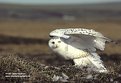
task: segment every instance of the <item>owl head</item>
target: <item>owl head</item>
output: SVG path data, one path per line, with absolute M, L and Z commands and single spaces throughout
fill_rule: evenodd
M 50 39 L 48 43 L 50 48 L 54 49 L 58 48 L 61 44 L 61 39 L 59 38 L 53 38 L 51 39 Z

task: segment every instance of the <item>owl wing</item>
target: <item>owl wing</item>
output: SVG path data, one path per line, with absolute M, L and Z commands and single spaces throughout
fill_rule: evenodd
M 93 43 L 95 42 L 93 42 L 94 38 L 94 37 L 83 35 L 68 35 L 71 37 L 67 39 L 65 39 L 61 37 L 61 40 L 68 44 L 69 45 L 73 46 L 74 47 L 82 50 L 95 51 L 96 51 L 96 50 Z
M 104 50 L 105 46 L 105 42 L 108 41 L 109 41 L 111 40 L 107 38 L 102 35 L 102 34 L 91 29 L 92 30 L 80 28 L 73 28 L 75 29 L 71 28 L 69 29 L 65 29 L 64 35 L 61 37 L 59 38 L 63 39 L 61 40 L 68 44 L 74 47 L 82 50 L 85 49 L 92 52 L 92 51 L 96 51 L 96 49 L 103 50 Z M 63 36 L 65 35 L 65 36 L 69 36 L 69 37 L 65 39 Z

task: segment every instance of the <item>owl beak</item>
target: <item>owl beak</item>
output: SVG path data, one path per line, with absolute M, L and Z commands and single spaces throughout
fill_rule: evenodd
M 55 49 L 59 47 L 57 45 L 53 45 L 52 48 Z

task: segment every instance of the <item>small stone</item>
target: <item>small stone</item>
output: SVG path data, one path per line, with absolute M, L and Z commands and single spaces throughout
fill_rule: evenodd
M 90 73 L 90 75 L 87 75 L 86 79 L 93 79 L 93 77 Z
M 52 81 L 58 81 L 60 77 L 61 76 L 58 76 L 54 75 L 52 79 Z

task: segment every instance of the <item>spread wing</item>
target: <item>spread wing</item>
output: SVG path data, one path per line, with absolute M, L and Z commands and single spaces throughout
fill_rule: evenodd
M 105 46 L 105 42 L 108 41 L 109 41 L 111 40 L 107 38 L 102 35 L 102 34 L 91 29 L 76 28 L 71 28 L 67 29 L 57 29 L 51 32 L 50 35 L 50 36 L 57 37 L 61 38 L 61 40 L 70 45 L 77 48 L 82 50 L 85 49 L 89 50 L 90 51 L 96 51 L 96 49 L 103 50 L 104 50 Z
M 65 33 L 64 34 L 65 36 L 69 36 L 70 37 L 66 39 L 63 37 L 61 37 L 62 41 L 63 41 L 68 44 L 79 49 L 83 50 L 87 49 L 86 50 L 93 52 L 91 51 L 96 51 L 96 49 L 103 50 L 104 50 L 105 46 L 105 42 L 107 41 L 111 41 L 109 39 L 105 37 L 100 33 L 93 30 L 85 29 L 75 28 L 77 29 L 65 29 Z

